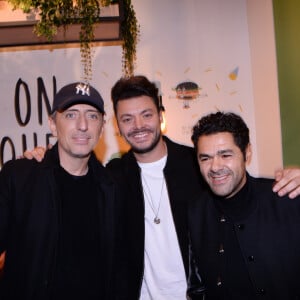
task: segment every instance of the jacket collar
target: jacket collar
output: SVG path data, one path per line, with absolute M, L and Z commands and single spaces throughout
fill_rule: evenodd
M 243 220 L 249 216 L 255 209 L 257 205 L 257 197 L 252 197 L 252 191 L 251 187 L 252 177 L 247 173 L 247 179 L 245 184 L 238 193 L 233 196 L 232 198 L 228 199 L 214 195 L 213 196 L 216 207 L 223 213 L 229 217 L 234 221 L 239 221 Z

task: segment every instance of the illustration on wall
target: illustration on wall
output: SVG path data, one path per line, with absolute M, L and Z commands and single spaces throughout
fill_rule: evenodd
M 240 67 L 237 67 L 229 73 L 228 77 L 232 80 L 236 80 L 238 76 L 239 68 Z
M 201 97 L 207 97 L 207 93 L 201 93 L 202 88 L 199 87 L 197 83 L 190 81 L 185 81 L 180 83 L 172 90 L 175 90 L 177 99 L 183 101 L 183 108 L 187 109 L 190 108 L 190 102 L 197 99 Z

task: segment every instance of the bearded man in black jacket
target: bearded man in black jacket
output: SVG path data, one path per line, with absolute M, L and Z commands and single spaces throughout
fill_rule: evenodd
M 106 167 L 111 171 L 114 178 L 123 188 L 123 195 L 126 199 L 126 212 L 127 218 L 124 224 L 128 234 L 124 239 L 124 248 L 127 252 L 127 265 L 124 269 L 123 284 L 127 294 L 131 295 L 130 299 L 152 299 L 181 300 L 186 299 L 187 281 L 189 266 L 189 250 L 187 230 L 187 199 L 201 192 L 201 180 L 194 154 L 193 149 L 173 142 L 161 133 L 162 114 L 157 87 L 144 76 L 136 76 L 129 78 L 122 78 L 113 86 L 111 94 L 115 113 L 120 133 L 131 146 L 131 150 L 120 158 L 112 160 Z M 203 299 L 203 287 L 199 277 L 192 275 L 189 281 L 189 296 L 195 299 Z
M 196 150 L 201 173 L 211 190 L 201 194 L 201 198 L 195 198 L 189 205 L 189 227 L 192 250 L 200 275 L 206 288 L 206 299 L 221 300 L 248 300 L 259 299 L 294 300 L 300 298 L 300 288 L 298 282 L 300 274 L 300 196 L 292 200 L 285 197 L 281 198 L 271 190 L 275 180 L 262 178 L 254 178 L 247 173 L 246 167 L 252 155 L 249 139 L 249 129 L 241 118 L 237 114 L 217 112 L 206 116 L 199 120 L 193 129 L 192 139 Z

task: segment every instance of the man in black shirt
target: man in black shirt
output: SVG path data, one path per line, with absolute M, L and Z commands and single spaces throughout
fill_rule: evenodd
M 98 161 L 92 151 L 97 143 L 102 131 L 104 122 L 104 107 L 102 97 L 92 86 L 79 83 L 73 83 L 63 87 L 54 97 L 53 107 L 49 122 L 52 133 L 57 139 L 56 145 L 47 152 L 42 163 L 25 159 L 7 162 L 0 171 L 0 252 L 6 251 L 5 267 L 0 292 L 0 300 L 13 299 L 33 300 L 38 299 L 111 299 L 111 282 L 116 222 L 115 198 L 116 190 L 105 169 Z
M 241 300 L 266 299 L 279 300 L 300 299 L 300 291 L 298 280 L 300 273 L 300 196 L 292 200 L 286 196 L 282 198 L 272 191 L 273 179 L 255 178 L 247 174 L 246 167 L 251 158 L 251 146 L 249 140 L 249 130 L 243 120 L 235 114 L 218 112 L 204 117 L 194 126 L 192 139 L 197 152 L 197 157 L 201 173 L 210 188 L 197 199 L 191 201 L 189 209 L 189 226 L 192 249 L 200 275 L 206 288 L 206 300 Z

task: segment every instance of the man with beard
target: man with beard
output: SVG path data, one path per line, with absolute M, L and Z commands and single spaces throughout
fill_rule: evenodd
M 186 212 L 187 200 L 201 191 L 201 182 L 194 153 L 191 148 L 177 144 L 162 136 L 160 126 L 162 118 L 157 87 L 144 76 L 137 76 L 121 79 L 113 86 L 111 93 L 114 110 L 121 135 L 131 145 L 131 150 L 119 159 L 111 160 L 107 166 L 118 183 L 123 184 L 124 196 L 128 199 L 126 203 L 127 207 L 126 213 L 127 217 L 126 228 L 131 237 L 126 237 L 124 242 L 128 246 L 127 253 L 129 267 L 125 268 L 126 272 L 126 287 L 131 295 L 131 299 L 139 299 L 148 300 L 152 299 L 175 300 L 181 300 L 186 299 L 187 277 L 189 266 L 189 253 Z M 190 289 L 201 298 L 203 288 L 200 281 L 197 290 L 198 294 L 194 289 L 194 283 L 190 281 Z
M 200 198 L 191 201 L 189 209 L 189 226 L 192 250 L 201 277 L 205 286 L 207 300 L 251 300 L 256 299 L 289 300 L 300 299 L 300 289 L 298 281 L 300 274 L 300 197 L 291 200 L 286 197 L 281 198 L 271 190 L 275 180 L 262 178 L 254 178 L 247 173 L 246 167 L 251 159 L 252 152 L 249 137 L 249 129 L 242 119 L 236 114 L 219 112 L 202 117 L 194 128 L 192 138 L 196 151 L 201 173 L 211 190 L 201 194 Z

